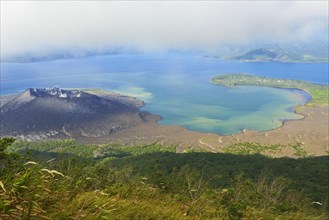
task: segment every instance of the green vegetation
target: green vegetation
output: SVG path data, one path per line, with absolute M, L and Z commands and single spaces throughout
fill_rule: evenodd
M 308 156 L 307 153 L 303 147 L 301 143 L 292 144 L 286 145 L 275 144 L 271 145 L 262 145 L 258 143 L 246 142 L 241 142 L 233 144 L 232 145 L 222 150 L 225 153 L 235 154 L 239 155 L 260 154 L 269 153 L 273 154 L 281 151 L 288 148 L 292 149 L 294 151 L 293 155 L 297 157 L 304 157 Z
M 312 100 L 306 105 L 309 106 L 320 105 L 320 106 L 324 105 L 328 105 L 329 95 L 329 85 L 321 85 L 315 84 L 300 80 L 279 79 L 269 78 L 263 77 L 245 74 L 226 74 L 222 75 L 212 78 L 212 83 L 227 86 L 237 86 L 241 85 L 258 86 L 265 86 L 279 88 L 285 88 L 300 89 L 305 91 L 311 94 Z
M 37 151 L 41 151 L 50 153 L 67 154 L 73 154 L 78 156 L 87 157 L 117 157 L 134 156 L 147 153 L 162 152 L 176 152 L 176 146 L 165 146 L 165 147 L 158 143 L 147 145 L 138 145 L 130 146 L 115 144 L 99 144 L 101 145 L 89 144 L 90 145 L 76 143 L 75 140 L 69 139 L 65 140 L 43 141 L 32 142 L 22 141 L 15 141 L 12 145 L 8 147 L 8 151 L 17 152 Z
M 266 146 L 267 145 L 262 145 L 258 143 L 241 142 L 231 145 L 231 146 L 224 149 L 224 152 L 227 153 L 240 155 L 257 154 L 263 153 L 266 151 L 268 151 L 274 153 L 282 150 L 282 149 L 286 147 L 278 144 Z
M 93 152 L 98 149 L 96 145 L 80 145 L 71 140 L 34 143 L 18 142 L 8 138 L 0 140 L 0 219 L 216 219 L 328 219 L 328 174 L 329 157 L 303 158 L 298 159 L 286 158 L 271 159 L 258 154 L 244 155 L 205 153 L 195 153 L 175 154 L 173 146 L 165 147 L 157 144 L 135 147 L 101 145 L 102 151 L 98 158 L 92 157 Z M 82 150 L 79 157 L 79 149 L 84 147 L 90 150 Z

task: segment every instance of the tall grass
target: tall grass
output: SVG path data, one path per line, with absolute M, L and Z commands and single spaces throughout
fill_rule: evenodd
M 211 179 L 207 179 L 203 170 L 198 170 L 188 165 L 178 166 L 164 174 L 159 167 L 153 172 L 146 176 L 127 163 L 126 165 L 117 167 L 110 165 L 116 160 L 123 159 L 106 158 L 97 160 L 91 159 L 86 159 L 73 155 L 69 155 L 49 160 L 38 160 L 31 155 L 27 156 L 20 156 L 3 152 L 0 161 L 2 167 L 0 178 L 0 219 L 325 219 L 329 217 L 326 211 L 327 204 L 316 204 L 299 192 L 290 188 L 288 179 L 278 176 L 272 175 L 270 171 L 264 171 L 255 178 L 249 178 L 242 175 L 235 175 L 228 185 L 214 188 L 210 186 Z M 168 157 L 169 153 L 163 153 L 162 157 Z M 142 162 L 138 166 L 146 166 Z M 11 158 L 20 158 L 15 160 Z

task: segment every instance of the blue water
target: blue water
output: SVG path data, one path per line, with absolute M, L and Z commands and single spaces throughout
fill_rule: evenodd
M 310 81 L 316 83 L 328 83 L 328 64 L 274 63 L 242 63 L 230 61 L 226 61 L 190 54 L 135 54 L 133 55 L 112 55 L 60 60 L 46 62 L 24 63 L 1 63 L 1 93 L 5 94 L 21 92 L 29 87 L 47 87 L 55 85 L 64 88 L 99 88 L 116 91 L 124 94 L 131 95 L 144 100 L 147 105 L 142 109 L 162 116 L 161 124 L 180 125 L 192 130 L 204 132 L 213 132 L 223 134 L 231 134 L 239 132 L 243 129 L 260 130 L 269 130 L 280 126 L 282 120 L 297 119 L 302 117 L 290 111 L 292 107 L 305 102 L 304 95 L 297 91 L 260 87 L 249 87 L 229 88 L 211 84 L 210 79 L 218 74 L 231 73 L 248 73 L 263 76 L 280 78 L 299 79 Z

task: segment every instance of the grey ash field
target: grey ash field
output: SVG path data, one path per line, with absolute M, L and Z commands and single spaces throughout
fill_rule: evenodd
M 13 136 L 28 140 L 36 140 L 52 138 L 73 138 L 78 139 L 91 138 L 95 138 L 108 135 L 117 131 L 132 127 L 144 122 L 147 120 L 148 113 L 139 111 L 139 107 L 143 106 L 142 102 L 133 98 L 109 92 L 97 90 L 67 90 L 56 88 L 39 89 L 31 88 L 19 94 L 4 96 L 1 97 L 1 125 L 0 136 Z

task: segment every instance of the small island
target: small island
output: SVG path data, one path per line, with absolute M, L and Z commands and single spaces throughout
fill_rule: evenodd
M 306 81 L 286 79 L 270 78 L 258 76 L 247 74 L 226 74 L 220 75 L 211 79 L 212 83 L 216 84 L 230 87 L 239 86 L 262 86 L 278 88 L 291 89 L 298 89 L 303 90 L 307 92 L 312 96 L 312 100 L 305 105 L 310 106 L 324 106 L 328 105 L 329 93 L 329 86 L 327 85 L 314 84 Z

